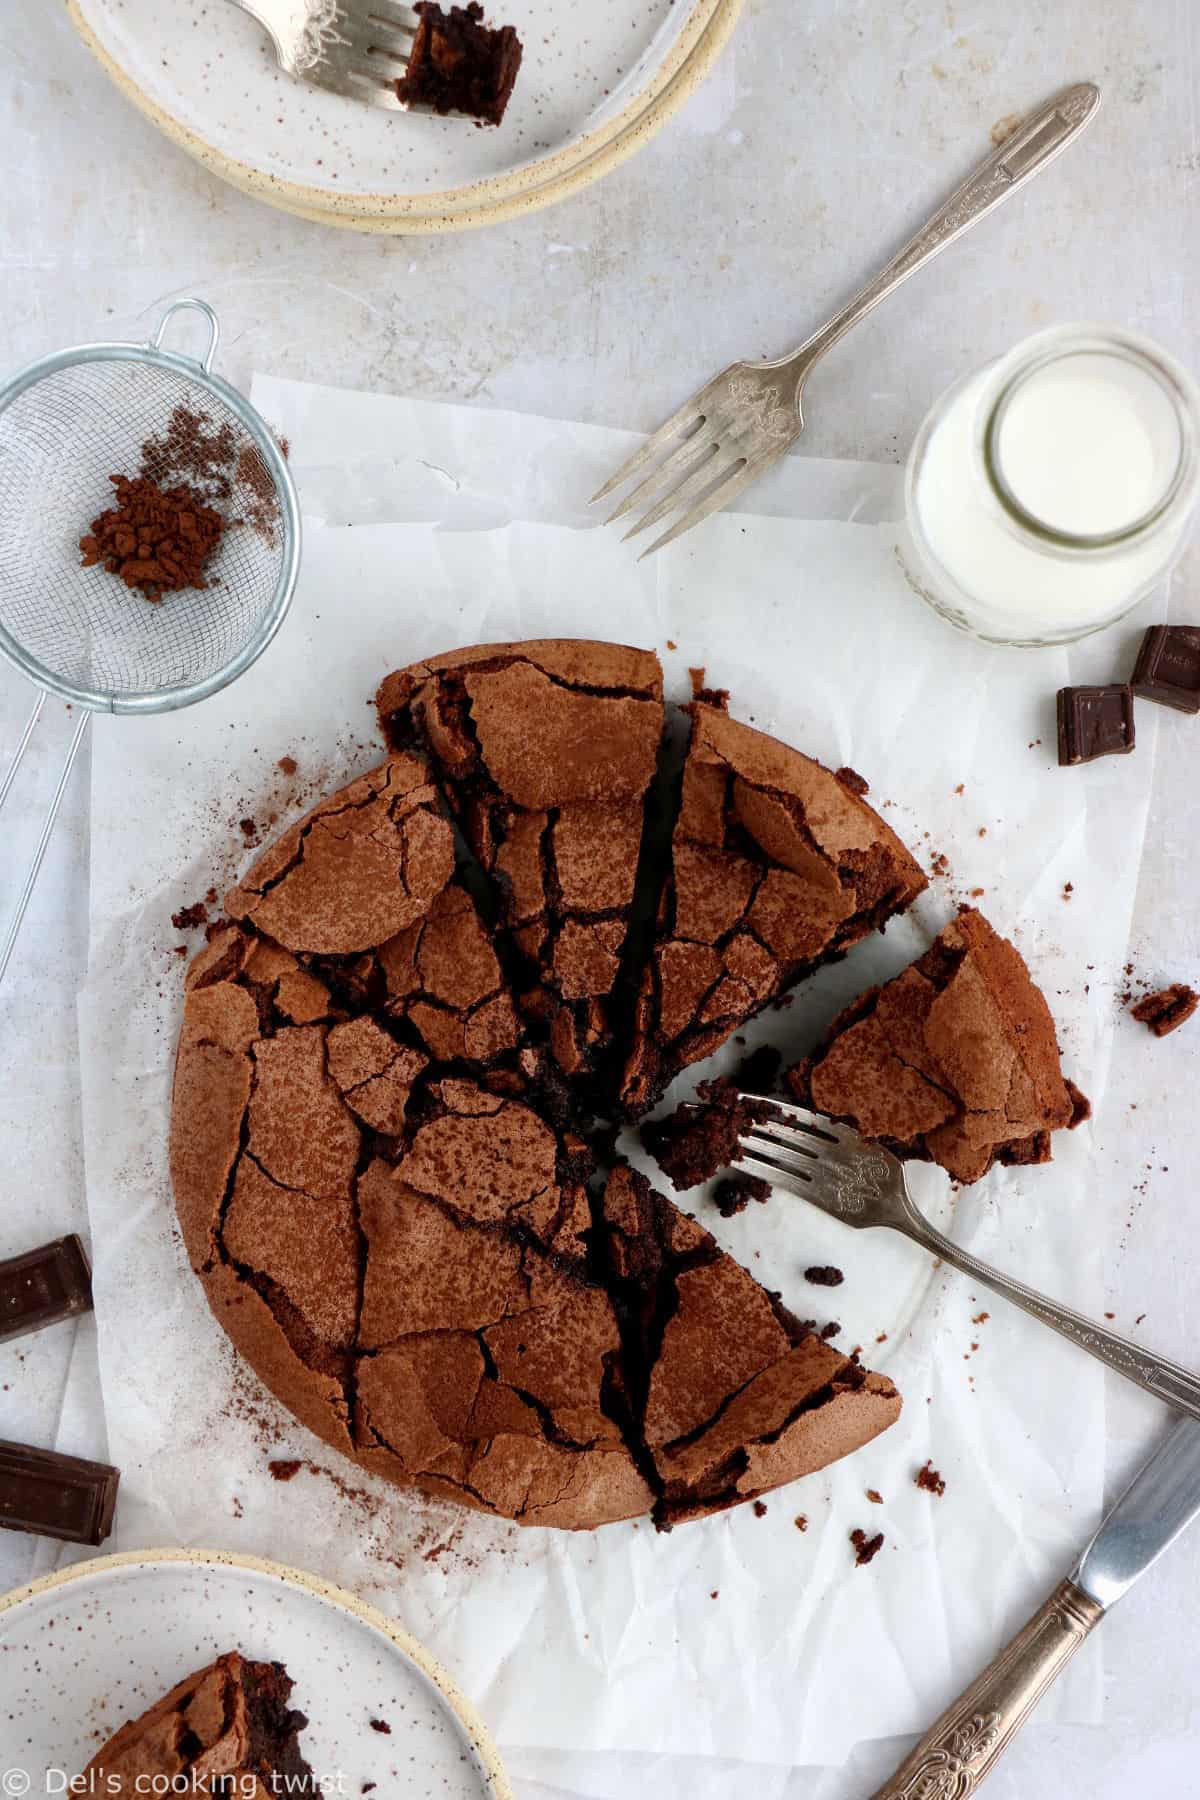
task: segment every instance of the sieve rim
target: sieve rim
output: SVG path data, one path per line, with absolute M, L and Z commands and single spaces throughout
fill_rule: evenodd
M 64 679 L 35 656 L 0 621 L 0 653 L 38 687 L 94 711 L 120 715 L 152 714 L 180 709 L 212 696 L 243 674 L 259 659 L 276 635 L 290 607 L 299 573 L 302 533 L 298 496 L 289 466 L 262 415 L 235 387 L 194 358 L 144 342 L 99 341 L 62 349 L 34 361 L 0 387 L 0 415 L 40 380 L 66 369 L 91 362 L 137 362 L 173 372 L 214 393 L 237 418 L 268 465 L 280 501 L 281 561 L 275 591 L 255 630 L 234 658 L 200 682 L 175 684 L 143 694 L 88 688 Z

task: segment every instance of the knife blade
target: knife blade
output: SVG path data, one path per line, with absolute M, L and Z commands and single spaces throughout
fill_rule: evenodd
M 1189 1418 L 1179 1421 L 1108 1512 L 1070 1574 L 977 1679 L 945 1711 L 871 1800 L 970 1800 L 1034 1707 L 1105 1613 L 1157 1561 L 1200 1512 L 1200 1424 Z
M 1105 1609 L 1123 1596 L 1139 1577 L 1150 1568 L 1200 1512 L 1200 1424 L 1188 1418 L 1178 1423 L 1109 1511 L 1072 1572 L 1071 1580 Z

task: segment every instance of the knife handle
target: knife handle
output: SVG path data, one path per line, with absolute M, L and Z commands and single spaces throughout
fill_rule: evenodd
M 1014 1734 L 1103 1615 L 1104 1608 L 1070 1580 L 1064 1581 L 978 1678 L 944 1712 L 890 1779 L 877 1789 L 871 1800 L 971 1800 Z

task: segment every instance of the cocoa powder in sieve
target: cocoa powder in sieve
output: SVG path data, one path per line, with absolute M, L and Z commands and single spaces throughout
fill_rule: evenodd
M 100 565 L 156 604 L 165 594 L 185 587 L 205 589 L 204 569 L 219 542 L 226 525 L 220 514 L 204 502 L 191 487 L 180 484 L 165 490 L 146 476 L 131 478 L 114 474 L 109 478 L 115 490 L 116 504 L 93 519 L 90 532 L 80 538 L 83 568 Z

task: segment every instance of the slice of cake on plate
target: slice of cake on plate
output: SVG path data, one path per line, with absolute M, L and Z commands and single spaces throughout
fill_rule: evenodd
M 138 1719 L 124 1724 L 93 1759 L 81 1778 L 81 1791 L 123 1797 L 176 1793 L 210 1793 L 319 1796 L 323 1789 L 300 1751 L 299 1736 L 308 1723 L 304 1714 L 289 1707 L 293 1683 L 280 1662 L 254 1662 L 233 1651 L 183 1681 Z

